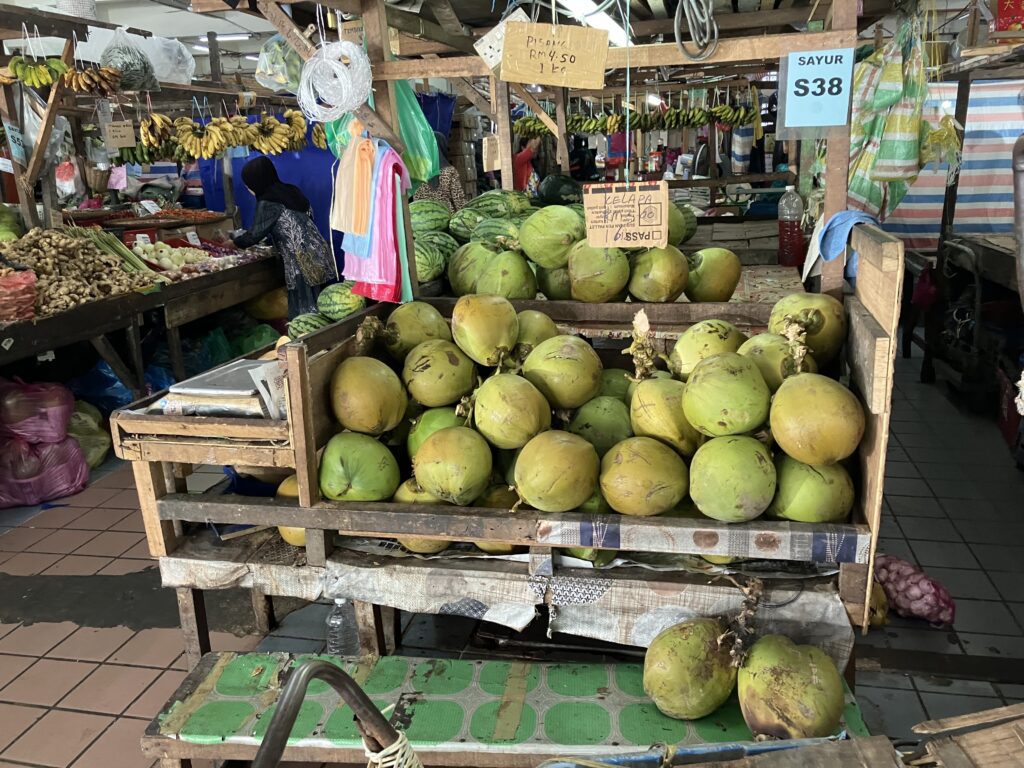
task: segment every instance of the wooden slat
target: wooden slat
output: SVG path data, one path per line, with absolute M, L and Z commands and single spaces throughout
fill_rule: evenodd
M 238 444 L 199 442 L 185 438 L 178 439 L 168 438 L 153 440 L 124 438 L 118 456 L 126 460 L 146 462 L 175 461 L 194 464 L 232 465 L 239 464 L 264 467 L 295 468 L 295 455 L 293 449 L 286 447 L 273 447 Z
M 171 300 L 165 304 L 164 314 L 167 327 L 179 327 L 194 320 L 209 316 L 215 312 L 231 307 L 279 287 L 282 282 L 280 273 L 275 270 L 257 274 L 244 281 L 234 281 L 205 289 L 184 297 Z
M 940 756 L 943 762 L 944 768 L 958 768 L 958 764 L 953 762 L 954 746 L 959 752 L 958 757 L 963 756 L 963 765 L 969 768 L 1019 768 L 1024 762 L 1024 720 L 1019 720 L 948 738 L 948 747 L 944 738 L 937 743 L 930 745 L 930 750 Z
M 569 175 L 570 167 L 566 113 L 567 88 L 557 88 L 555 94 L 555 98 L 557 129 L 555 132 L 558 163 L 563 174 Z
M 892 349 L 895 339 L 888 335 L 856 297 L 850 297 L 845 304 L 848 324 L 847 353 L 853 382 L 871 412 L 879 415 L 889 407 L 890 384 Z
M 120 25 L 101 20 L 85 19 L 32 7 L 28 9 L 22 5 L 0 5 L 0 29 L 9 30 L 15 33 L 12 37 L 22 38 L 22 23 L 28 23 L 30 33 L 34 34 L 37 27 L 40 36 L 71 39 L 75 33 L 81 41 L 88 40 L 88 26 L 111 30 L 117 29 Z M 128 27 L 129 33 L 143 37 L 152 37 L 151 31 Z
M 898 323 L 902 282 L 900 272 L 902 268 L 902 242 L 875 227 L 864 225 L 855 227 L 850 244 L 858 252 L 858 267 L 856 293 L 858 298 L 887 334 L 894 336 Z
M 162 464 L 155 462 L 134 461 L 132 467 L 150 554 L 155 557 L 162 557 L 174 551 L 177 545 L 173 522 L 159 519 L 158 506 L 159 500 L 166 495 L 167 489 L 164 478 Z
M 468 99 L 479 111 L 494 120 L 495 116 L 489 101 L 465 78 L 452 78 L 449 82 L 456 92 Z
M 1024 703 L 1018 703 L 1009 706 L 994 708 L 959 716 L 930 720 L 915 725 L 912 729 L 914 733 L 922 735 L 933 735 L 948 731 L 954 731 L 982 726 L 992 726 L 1012 720 L 1024 718 Z
M 508 85 L 515 94 L 527 104 L 527 105 L 556 138 L 559 134 L 559 129 L 557 124 L 537 101 L 534 97 L 522 84 L 516 83 L 509 83 Z
M 513 163 L 513 138 L 510 113 L 509 92 L 509 84 L 492 77 L 491 82 L 492 99 L 498 127 L 498 141 L 502 190 L 513 190 L 514 186 Z
M 272 441 L 288 440 L 289 434 L 287 422 L 258 419 L 237 419 L 199 416 L 183 417 L 169 415 L 137 413 L 132 411 L 120 410 L 111 415 L 111 421 L 126 433 L 137 436 L 148 435 L 156 436 L 163 435 L 196 437 L 205 436 L 216 438 L 243 438 Z
M 287 392 L 289 411 L 292 416 L 289 423 L 292 431 L 292 443 L 294 447 L 300 503 L 305 506 L 315 504 L 319 499 L 316 441 L 314 434 L 314 403 L 329 404 L 329 393 L 310 389 L 310 372 L 305 347 L 300 344 L 290 344 L 285 346 L 287 365 Z

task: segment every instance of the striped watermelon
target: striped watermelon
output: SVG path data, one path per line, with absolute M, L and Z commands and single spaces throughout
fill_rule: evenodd
M 445 271 L 445 260 L 440 250 L 428 243 L 418 239 L 414 244 L 415 260 L 418 282 L 425 283 L 436 279 Z
M 455 239 L 445 232 L 429 232 L 416 235 L 416 241 L 422 241 L 428 243 L 438 249 L 444 257 L 446 264 L 459 247 L 459 243 Z
M 495 218 L 487 218 L 480 221 L 473 229 L 471 240 L 475 242 L 483 242 L 497 247 L 503 250 L 519 250 L 519 230 L 515 223 L 509 219 Z
M 430 200 L 416 200 L 409 204 L 412 230 L 415 234 L 432 231 L 444 231 L 449 227 L 450 213 L 446 205 Z
M 481 213 L 470 208 L 463 208 L 452 215 L 448 227 L 449 233 L 458 241 L 462 243 L 469 242 L 474 228 L 481 221 L 486 217 Z
M 300 337 L 318 330 L 331 324 L 331 319 L 318 312 L 314 313 L 306 313 L 298 315 L 288 323 L 287 329 L 289 337 L 294 340 Z
M 513 210 L 513 214 L 531 212 L 532 207 L 530 198 L 525 192 L 517 191 L 510 191 L 506 190 L 502 193 L 508 201 L 510 206 Z
M 366 307 L 366 300 L 363 296 L 353 293 L 354 281 L 346 281 L 341 283 L 332 284 L 323 289 L 317 299 L 317 307 L 319 313 L 333 321 L 338 321 Z
M 466 208 L 474 210 L 489 218 L 507 218 L 519 211 L 519 202 L 512 203 L 501 190 L 491 190 L 473 199 L 466 204 Z

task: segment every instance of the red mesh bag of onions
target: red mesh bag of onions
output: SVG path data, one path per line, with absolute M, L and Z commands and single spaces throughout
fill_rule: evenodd
M 33 319 L 35 315 L 36 289 L 36 274 L 30 270 L 16 270 L 0 267 L 0 326 Z
M 0 378 L 0 437 L 20 437 L 33 444 L 58 442 L 65 439 L 69 422 L 74 409 L 74 396 L 66 387 L 55 383 L 26 383 L 18 379 L 12 381 Z
M 88 465 L 76 439 L 69 437 L 59 442 L 32 445 L 25 440 L 17 437 L 9 440 L 0 440 L 0 509 L 17 506 L 30 506 L 49 500 L 62 498 L 83 490 L 87 486 L 89 475 Z

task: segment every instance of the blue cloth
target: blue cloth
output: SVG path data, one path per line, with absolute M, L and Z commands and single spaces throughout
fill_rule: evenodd
M 828 263 L 842 256 L 848 244 L 853 227 L 858 224 L 864 223 L 878 226 L 879 222 L 874 216 L 857 210 L 849 210 L 836 213 L 826 222 L 819 235 L 819 246 L 822 259 Z M 845 277 L 854 285 L 857 272 L 857 253 L 851 249 L 844 271 Z
M 450 134 L 456 102 L 456 98 L 451 95 L 439 92 L 429 94 L 417 93 L 416 97 L 427 121 L 434 131 L 442 133 L 446 137 Z

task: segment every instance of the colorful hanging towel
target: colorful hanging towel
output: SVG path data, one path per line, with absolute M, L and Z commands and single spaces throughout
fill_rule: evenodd
M 369 268 L 365 263 L 371 258 L 371 250 L 378 213 L 377 207 L 379 197 L 376 193 L 386 177 L 383 160 L 390 148 L 385 142 L 374 140 L 375 146 L 375 155 L 374 168 L 370 188 L 375 191 L 370 196 L 370 212 L 367 230 L 363 233 L 358 235 L 352 234 L 346 235 L 344 244 L 345 258 L 344 273 L 354 280 L 360 280 L 363 274 L 369 274 Z
M 401 158 L 390 146 L 381 141 L 383 153 L 378 146 L 378 160 L 374 183 L 375 194 L 368 236 L 364 238 L 346 238 L 345 274 L 348 279 L 367 284 L 394 286 L 399 282 L 397 259 L 398 240 L 396 232 L 396 209 L 401 206 L 401 197 L 410 187 L 409 174 Z M 401 182 L 397 185 L 390 182 L 396 175 Z
M 368 232 L 370 217 L 370 205 L 373 191 L 372 182 L 377 147 L 373 140 L 362 138 L 350 143 L 338 165 L 335 181 L 335 196 L 331 211 L 330 224 L 332 229 L 347 233 L 362 235 Z

